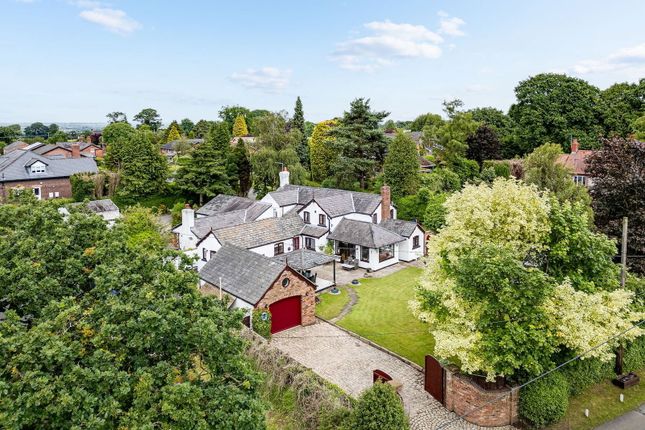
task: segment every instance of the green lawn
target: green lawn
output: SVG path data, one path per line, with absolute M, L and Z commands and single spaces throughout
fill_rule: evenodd
M 318 296 L 320 301 L 316 306 L 316 314 L 320 317 L 327 320 L 334 318 L 338 315 L 349 300 L 349 296 L 345 288 L 339 287 L 340 294 L 334 295 L 328 292 L 324 292 Z
M 358 302 L 349 314 L 339 321 L 339 325 L 360 335 L 422 366 L 426 354 L 432 354 L 434 347 L 434 338 L 428 331 L 428 326 L 417 319 L 412 315 L 408 307 L 408 303 L 414 296 L 414 288 L 423 269 L 413 267 L 402 270 L 382 278 L 373 278 L 361 279 L 361 286 L 353 286 L 359 297 Z
M 645 402 L 645 384 L 642 380 L 638 385 L 622 390 L 608 381 L 591 386 L 578 395 L 569 399 L 569 408 L 566 416 L 558 423 L 549 427 L 548 430 L 567 430 L 571 429 L 580 430 L 592 429 L 599 425 L 630 411 L 635 409 Z M 645 375 L 645 368 L 635 372 L 640 376 Z M 624 404 L 619 401 L 619 394 L 624 392 Z M 589 418 L 584 416 L 584 409 L 590 409 Z

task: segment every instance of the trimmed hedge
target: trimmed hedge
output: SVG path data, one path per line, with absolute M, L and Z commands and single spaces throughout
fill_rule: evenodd
M 640 369 L 645 368 L 645 336 L 640 336 L 625 348 L 625 352 L 623 362 L 623 369 L 624 373 Z
M 541 428 L 556 422 L 563 418 L 568 409 L 569 385 L 566 378 L 560 372 L 555 372 L 527 386 L 521 390 L 519 402 L 519 414 L 535 428 Z
M 579 360 L 571 363 L 562 370 L 562 374 L 568 382 L 570 395 L 577 395 L 590 385 L 598 383 L 605 379 L 614 377 L 613 362 L 602 362 L 598 359 L 594 358 L 587 358 L 589 359 Z

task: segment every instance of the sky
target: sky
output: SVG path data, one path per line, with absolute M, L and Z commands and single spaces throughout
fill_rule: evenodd
M 315 122 L 341 115 L 355 97 L 370 98 L 373 109 L 389 111 L 393 120 L 409 120 L 424 112 L 440 113 L 443 99 L 461 98 L 467 108 L 493 106 L 506 111 L 514 100 L 514 87 L 521 81 L 541 72 L 558 72 L 580 77 L 601 88 L 645 77 L 644 1 L 549 0 L 533 1 L 408 1 L 328 0 L 271 1 L 67 0 L 0 0 L 0 122 L 106 122 L 105 113 L 123 110 L 130 118 L 146 106 L 156 108 L 166 124 L 175 119 L 215 119 L 222 105 L 242 105 L 251 109 L 292 110 L 297 96 L 302 98 L 306 119 Z

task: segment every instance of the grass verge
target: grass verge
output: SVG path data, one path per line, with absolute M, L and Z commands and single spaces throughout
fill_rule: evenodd
M 320 301 L 316 306 L 316 314 L 322 318 L 329 320 L 339 315 L 343 308 L 349 301 L 350 299 L 346 289 L 340 286 L 340 294 L 334 295 L 328 291 L 320 294 L 318 297 Z

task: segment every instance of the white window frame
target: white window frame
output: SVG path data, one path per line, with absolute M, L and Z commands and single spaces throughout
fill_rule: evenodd
M 46 173 L 46 165 L 39 161 L 34 163 L 30 166 L 30 170 L 32 174 L 42 174 Z
M 42 200 L 42 187 L 38 186 L 37 186 L 32 187 L 32 188 L 34 195 L 35 196 L 37 200 Z

